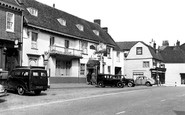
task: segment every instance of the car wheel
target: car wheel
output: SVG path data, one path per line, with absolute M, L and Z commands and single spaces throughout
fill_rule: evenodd
M 151 86 L 151 83 L 150 82 L 146 82 L 146 86 Z
M 25 89 L 24 91 L 23 87 L 19 86 L 18 88 L 17 86 L 17 91 L 19 95 L 23 95 L 25 93 Z
M 117 85 L 118 88 L 123 88 L 124 87 L 124 83 L 120 82 L 118 82 Z
M 129 87 L 133 87 L 133 83 L 130 82 L 126 85 Z
M 42 90 L 36 90 L 33 92 L 37 95 L 40 95 L 41 91 Z
M 104 85 L 103 81 L 99 81 L 98 84 L 99 87 L 104 87 Z

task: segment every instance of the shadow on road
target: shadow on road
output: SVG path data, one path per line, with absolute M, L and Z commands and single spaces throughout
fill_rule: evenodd
M 23 95 L 22 96 L 44 96 L 48 94 L 44 92 L 41 92 L 41 94 L 37 95 L 34 94 L 36 93 L 33 92 L 27 92 Z M 17 95 L 19 94 L 15 91 L 9 90 L 8 92 L 13 94 Z
M 185 115 L 185 111 L 173 111 L 177 114 L 175 115 Z

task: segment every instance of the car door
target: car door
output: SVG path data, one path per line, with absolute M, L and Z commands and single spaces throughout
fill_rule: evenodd
M 143 76 L 142 79 L 142 85 L 145 85 L 147 80 L 147 77 Z
M 137 77 L 135 81 L 136 84 L 141 85 L 141 81 L 142 77 Z
M 48 84 L 47 72 L 44 70 L 32 70 L 31 73 L 31 81 L 34 86 L 38 86 L 40 88 L 39 86 L 47 86 Z

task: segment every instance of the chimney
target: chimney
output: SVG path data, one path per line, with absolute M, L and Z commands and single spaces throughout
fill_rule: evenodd
M 100 27 L 101 25 L 101 20 L 99 19 L 95 19 L 94 22 L 95 23 L 99 25 Z
M 55 4 L 53 4 L 53 8 L 55 8 Z
M 106 27 L 101 28 L 106 32 L 108 33 L 108 28 Z
M 176 45 L 176 46 L 180 46 L 180 41 L 177 40 Z
M 156 51 L 156 43 L 154 41 L 153 46 L 153 47 Z
M 162 46 L 169 46 L 169 44 L 168 40 L 164 40 L 162 44 Z

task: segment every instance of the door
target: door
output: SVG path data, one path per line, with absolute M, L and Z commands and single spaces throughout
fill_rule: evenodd
M 32 70 L 31 73 L 31 82 L 29 82 L 35 86 L 47 86 L 48 84 L 47 71 L 43 70 Z

